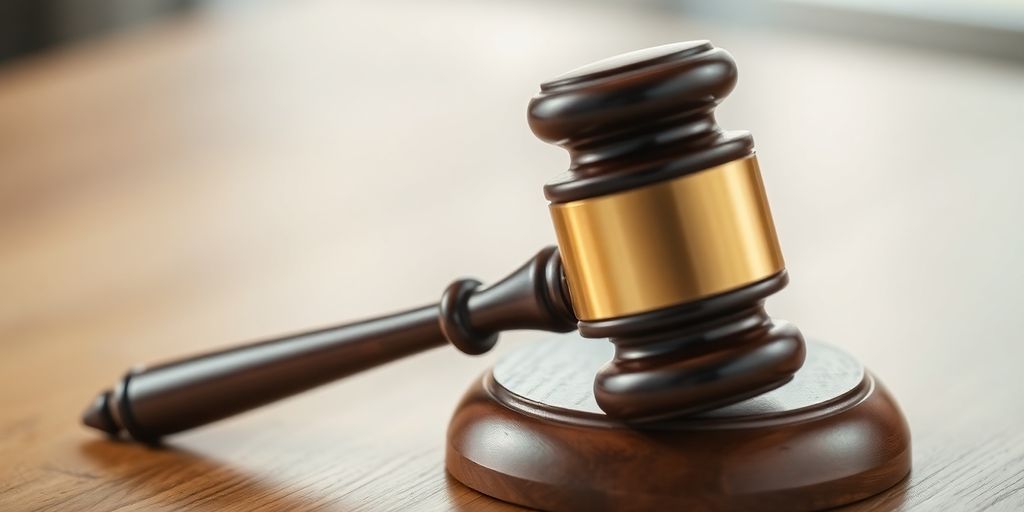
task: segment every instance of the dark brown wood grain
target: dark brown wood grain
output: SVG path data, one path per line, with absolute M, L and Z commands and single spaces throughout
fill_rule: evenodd
M 146 367 L 132 368 L 112 390 L 102 391 L 83 413 L 83 423 L 114 437 L 120 436 L 150 444 L 158 444 L 163 437 L 214 422 L 448 342 L 468 354 L 479 355 L 493 348 L 501 331 L 519 329 L 535 329 L 564 333 L 577 327 L 565 294 L 557 247 L 548 246 L 500 282 L 486 288 L 472 279 L 458 279 L 445 290 L 440 303 L 366 320 L 243 345 Z
M 502 330 L 533 329 L 564 332 L 577 328 L 556 247 L 547 247 L 510 276 L 486 289 L 475 279 L 458 279 L 447 288 L 438 304 L 353 323 L 241 346 L 129 371 L 112 390 L 102 391 L 83 414 L 83 423 L 108 434 L 156 444 L 161 438 L 237 414 L 447 342 L 473 356 L 491 350 Z M 535 134 L 570 148 L 573 156 L 572 172 L 583 188 L 572 186 L 576 193 L 595 194 L 630 188 L 699 169 L 671 164 L 671 174 L 636 166 L 638 161 L 680 160 L 707 163 L 710 153 L 720 157 L 730 151 L 714 121 L 713 108 L 735 85 L 736 66 L 729 54 L 705 41 L 672 44 L 630 53 L 591 64 L 540 86 L 543 93 L 531 102 L 529 114 Z M 803 336 L 792 324 L 775 322 L 764 312 L 763 300 L 789 282 L 784 271 L 761 281 L 706 298 L 635 315 L 580 322 L 583 336 L 610 339 L 617 347 L 613 361 L 597 372 L 594 385 L 596 400 L 608 415 L 635 423 L 650 422 L 712 409 L 769 391 L 787 382 L 804 361 Z M 595 154 L 605 143 L 614 147 L 611 156 Z M 590 178 L 602 176 L 599 186 Z
M 703 40 L 673 43 L 626 53 L 589 64 L 543 83 L 528 107 L 528 119 L 535 136 L 567 149 L 571 158 L 569 170 L 545 185 L 545 195 L 555 204 L 628 191 L 750 156 L 754 143 L 748 132 L 725 132 L 716 124 L 714 110 L 737 83 L 737 64 L 728 52 Z M 711 409 L 771 390 L 788 381 L 804 360 L 803 334 L 792 324 L 772 320 L 763 309 L 765 300 L 789 283 L 785 269 L 730 290 L 636 314 L 579 322 L 582 336 L 610 340 L 618 347 L 613 361 L 599 371 L 595 381 L 596 400 L 607 414 L 638 424 Z M 681 229 L 667 219 L 658 228 L 671 232 Z M 610 232 L 593 235 L 614 237 L 615 226 L 608 226 Z
M 463 483 L 495 497 L 534 508 L 559 511 L 590 510 L 819 510 L 857 501 L 887 489 L 903 479 L 910 469 L 910 431 L 895 401 L 882 384 L 850 356 L 821 343 L 812 344 L 807 365 L 787 385 L 747 401 L 692 417 L 635 428 L 605 415 L 596 405 L 589 376 L 613 354 L 608 346 L 570 334 L 528 347 L 510 355 L 470 387 L 454 414 L 448 432 L 447 469 Z
M 854 511 L 1017 511 L 1024 508 L 1024 423 L 1020 296 L 1024 176 L 1016 149 L 1024 126 L 1024 72 L 1016 65 L 821 35 L 717 25 L 631 4 L 534 2 L 378 2 L 359 5 L 314 0 L 271 3 L 150 27 L 0 70 L 0 507 L 6 511 L 346 511 L 523 510 L 463 486 L 444 471 L 446 425 L 467 385 L 503 356 L 538 337 L 513 333 L 482 357 L 436 349 L 178 437 L 163 451 L 100 439 L 76 417 L 96 391 L 134 362 L 165 360 L 242 341 L 434 301 L 452 276 L 468 274 L 492 283 L 553 237 L 537 186 L 566 164 L 565 156 L 530 137 L 522 111 L 536 84 L 583 61 L 684 38 L 708 38 L 729 49 L 741 66 L 741 85 L 716 112 L 720 126 L 752 129 L 792 281 L 767 304 L 772 315 L 796 320 L 804 332 L 844 348 L 884 380 L 905 411 L 915 443 L 910 477 L 877 496 L 840 509 Z
M 722 130 L 715 120 L 714 109 L 732 91 L 737 81 L 737 66 L 729 53 L 705 40 L 680 42 L 633 51 L 591 63 L 543 83 L 540 92 L 529 102 L 528 117 L 531 128 L 538 137 L 567 149 L 571 157 L 569 172 L 548 182 L 544 189 L 547 198 L 557 204 L 638 187 L 705 169 L 750 155 L 755 150 L 750 132 Z
M 787 383 L 805 360 L 803 335 L 793 324 L 772 319 L 764 310 L 765 298 L 783 288 L 788 281 L 787 272 L 783 271 L 762 281 L 705 299 L 649 312 L 601 321 L 580 322 L 580 333 L 587 337 L 610 340 L 616 347 L 615 357 L 598 371 L 594 386 L 597 401 L 607 414 L 636 423 L 641 423 L 708 410 L 766 392 Z

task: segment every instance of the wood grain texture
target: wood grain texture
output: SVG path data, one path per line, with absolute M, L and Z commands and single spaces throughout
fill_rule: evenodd
M 574 65 L 629 50 L 682 39 L 707 38 L 732 52 L 742 72 L 740 84 L 717 113 L 720 124 L 752 131 L 792 282 L 770 302 L 771 313 L 847 350 L 884 379 L 908 416 L 914 440 L 914 470 L 906 482 L 854 510 L 1019 510 L 1024 504 L 1024 423 L 1020 292 L 1024 282 L 1019 136 L 1024 132 L 1024 71 L 1007 65 L 845 40 L 712 26 L 632 7 L 532 2 L 381 3 L 357 7 L 313 0 L 196 16 L 33 60 L 0 72 L 0 484 L 0 510 L 510 510 L 452 481 L 443 470 L 445 428 L 462 391 L 499 355 L 532 335 L 508 336 L 494 353 L 476 359 L 440 349 L 176 439 L 168 451 L 103 442 L 77 424 L 81 406 L 127 366 L 430 302 L 454 275 L 496 279 L 554 238 L 540 187 L 567 166 L 564 155 L 532 138 L 522 113 L 537 84 Z
M 606 347 L 571 333 L 534 343 L 509 355 L 470 387 L 454 414 L 449 428 L 445 467 L 462 483 L 485 494 L 538 509 L 560 511 L 644 511 L 648 510 L 789 511 L 821 510 L 855 502 L 883 491 L 903 480 L 910 470 L 911 451 L 908 427 L 889 391 L 851 356 L 820 342 L 807 343 L 808 360 L 791 381 L 765 394 L 709 412 L 650 425 L 630 427 L 593 407 L 597 390 L 586 380 L 608 361 Z
M 168 436 L 218 421 L 304 392 L 351 375 L 449 343 L 466 354 L 477 355 L 491 350 L 503 330 L 539 330 L 547 332 L 575 331 L 576 321 L 562 283 L 561 265 L 556 246 L 548 246 L 503 280 L 484 288 L 476 279 L 457 279 L 444 292 L 439 303 L 346 324 L 237 345 L 224 349 L 131 368 L 115 387 L 102 391 L 82 415 L 82 423 L 108 436 L 156 445 Z

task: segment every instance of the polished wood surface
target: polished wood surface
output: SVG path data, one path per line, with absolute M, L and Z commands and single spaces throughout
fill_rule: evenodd
M 545 82 L 530 102 L 527 117 L 534 135 L 569 151 L 570 167 L 545 186 L 568 289 L 582 337 L 610 340 L 616 347 L 614 359 L 595 373 L 595 398 L 607 415 L 635 423 L 654 422 L 734 403 L 782 385 L 800 368 L 805 356 L 803 335 L 792 323 L 776 322 L 764 312 L 764 300 L 784 287 L 788 280 L 749 131 L 723 131 L 713 113 L 737 84 L 737 64 L 728 51 L 705 40 L 677 42 L 606 57 Z
M 851 503 L 883 491 L 903 480 L 910 469 L 911 450 L 909 429 L 891 393 L 853 357 L 824 343 L 809 341 L 806 362 L 789 382 L 764 394 L 705 413 L 643 426 L 629 426 L 606 414 L 589 378 L 613 355 L 611 347 L 570 333 L 531 344 L 502 358 L 491 372 L 473 382 L 455 412 L 449 428 L 446 469 L 461 482 L 488 495 L 541 510 L 584 511 L 708 510 L 761 512 L 821 510 Z
M 166 436 L 212 423 L 300 393 L 328 383 L 448 343 L 467 354 L 479 355 L 492 349 L 502 331 L 527 329 L 555 332 L 575 331 L 576 323 L 563 282 L 558 248 L 549 245 L 505 279 L 486 287 L 474 279 L 458 279 L 446 288 L 438 303 L 345 324 L 238 345 L 229 348 L 130 369 L 113 388 L 102 391 L 82 415 L 83 423 L 113 437 L 159 445 Z
M 580 62 L 679 39 L 706 38 L 731 51 L 741 68 L 741 83 L 718 113 L 720 124 L 752 131 L 792 282 L 769 303 L 773 316 L 795 320 L 806 334 L 842 346 L 884 379 L 907 415 L 914 441 L 914 469 L 907 480 L 855 510 L 1015 510 L 1024 505 L 1024 448 L 1020 333 L 1024 204 L 1017 142 L 1024 130 L 1024 71 L 1007 64 L 832 38 L 705 25 L 644 9 L 571 3 L 385 3 L 356 7 L 311 1 L 208 14 L 130 33 L 0 70 L 0 508 L 7 510 L 296 510 L 512 509 L 456 483 L 443 472 L 446 423 L 466 386 L 502 353 L 537 336 L 517 334 L 480 359 L 438 349 L 256 412 L 178 437 L 169 451 L 107 443 L 77 423 L 83 405 L 126 366 L 428 302 L 456 274 L 495 280 L 554 238 L 540 186 L 567 164 L 563 154 L 533 139 L 522 113 L 536 84 Z

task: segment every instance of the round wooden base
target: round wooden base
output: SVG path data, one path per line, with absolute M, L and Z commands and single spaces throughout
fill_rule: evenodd
M 545 510 L 817 510 L 857 501 L 886 489 L 904 478 L 910 469 L 910 435 L 896 402 L 881 384 L 852 357 L 826 344 L 808 342 L 806 364 L 788 384 L 762 395 L 693 417 L 634 428 L 605 417 L 594 401 L 592 389 L 595 372 L 613 356 L 610 343 L 584 339 L 573 333 L 528 346 L 507 356 L 470 388 L 453 415 L 449 428 L 446 463 L 449 472 L 465 485 L 498 499 Z

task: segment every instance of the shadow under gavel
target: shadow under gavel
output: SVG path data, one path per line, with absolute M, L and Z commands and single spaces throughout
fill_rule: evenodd
M 83 423 L 113 436 L 124 435 L 138 441 L 155 444 L 164 436 L 201 426 L 290 396 L 376 366 L 449 343 L 468 354 L 482 354 L 493 347 L 500 331 L 520 329 L 568 332 L 577 327 L 564 284 L 558 249 L 552 246 L 542 250 L 519 269 L 491 287 L 481 288 L 479 280 L 458 279 L 444 291 L 440 303 L 363 321 L 288 336 L 209 353 L 146 368 L 133 369 L 111 390 L 102 391 L 83 414 Z

